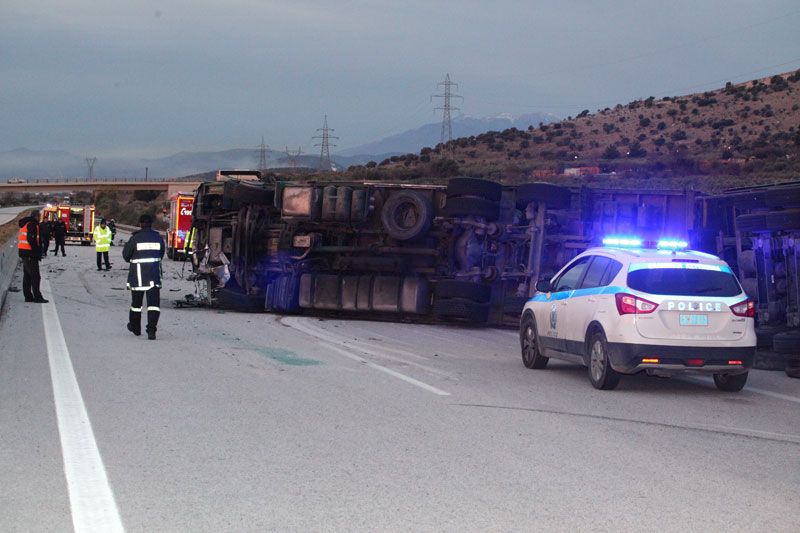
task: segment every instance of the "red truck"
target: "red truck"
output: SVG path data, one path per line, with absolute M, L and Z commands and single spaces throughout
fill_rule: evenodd
M 184 249 L 185 241 L 188 237 L 191 229 L 192 214 L 194 198 L 193 193 L 186 193 L 178 192 L 170 198 L 170 213 L 169 217 L 170 225 L 166 235 L 166 253 L 169 258 L 175 260 L 180 260 L 184 259 Z

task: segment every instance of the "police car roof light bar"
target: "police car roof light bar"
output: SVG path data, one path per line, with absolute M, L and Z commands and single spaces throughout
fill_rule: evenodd
M 604 246 L 620 247 L 625 248 L 640 248 L 643 244 L 642 239 L 638 237 L 620 236 L 611 236 L 603 238 L 602 242 Z
M 680 239 L 662 238 L 657 243 L 657 248 L 661 250 L 680 250 L 688 248 L 688 242 L 684 240 Z

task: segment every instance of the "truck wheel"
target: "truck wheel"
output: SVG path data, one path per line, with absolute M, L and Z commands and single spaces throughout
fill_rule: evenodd
M 716 373 L 713 376 L 714 382 L 718 389 L 725 392 L 740 392 L 745 385 L 748 375 L 747 371 L 745 373 L 733 375 L 728 374 Z
M 536 326 L 534 317 L 530 313 L 526 313 L 521 321 L 520 332 L 520 338 L 522 358 L 525 367 L 531 369 L 543 369 L 547 366 L 549 359 L 541 354 L 538 345 L 538 337 L 536 333 Z
M 489 302 L 491 294 L 491 286 L 484 284 L 471 282 L 452 280 L 440 280 L 434 287 L 434 294 L 440 298 L 462 298 L 474 301 L 480 303 L 485 303 Z
M 774 351 L 783 354 L 789 354 L 793 357 L 787 357 L 787 359 L 793 359 L 800 356 L 795 354 L 800 354 L 800 330 L 793 330 L 775 334 L 773 337 L 772 344 Z
M 492 181 L 478 178 L 460 177 L 449 179 L 447 186 L 447 195 L 448 199 L 452 197 L 480 197 L 492 202 L 499 202 L 502 192 L 502 185 Z
M 489 305 L 484 303 L 479 303 L 464 299 L 435 299 L 433 307 L 433 314 L 438 318 L 446 320 L 461 320 L 476 323 L 487 323 L 489 316 Z
M 426 234 L 430 227 L 433 216 L 433 209 L 428 198 L 416 191 L 403 191 L 395 193 L 384 203 L 381 214 L 381 219 L 386 232 L 395 239 L 403 241 L 413 240 Z
M 602 332 L 598 331 L 592 334 L 589 346 L 589 367 L 588 371 L 590 380 L 592 384 L 596 389 L 605 390 L 612 390 L 618 385 L 620 378 L 620 374 L 613 369 L 610 364 L 608 354 L 608 350 L 606 338 Z
M 549 209 L 560 209 L 569 208 L 571 203 L 571 193 L 568 188 L 542 182 L 536 182 L 523 184 L 518 186 L 516 192 L 516 203 L 518 208 L 523 209 L 531 202 L 536 201 L 544 202 Z
M 499 204 L 482 198 L 466 197 L 455 197 L 453 198 L 448 198 L 445 207 L 446 212 L 448 216 L 455 217 L 473 216 L 491 221 L 497 220 L 500 211 Z
M 739 231 L 758 232 L 767 231 L 767 215 L 763 213 L 751 214 L 741 215 L 736 218 L 736 227 Z
M 766 214 L 766 225 L 767 229 L 775 231 L 782 230 L 793 230 L 800 229 L 800 210 L 794 209 L 791 210 L 770 212 Z
M 223 194 L 223 198 L 238 202 L 250 204 L 272 204 L 274 196 L 274 191 L 263 187 L 258 183 L 249 183 L 234 181 L 228 181 L 224 183 Z
M 171 247 L 167 247 L 166 252 L 167 257 L 172 260 L 176 259 L 175 258 L 174 249 Z

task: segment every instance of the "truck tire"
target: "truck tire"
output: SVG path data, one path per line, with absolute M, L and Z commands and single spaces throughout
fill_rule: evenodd
M 487 323 L 489 316 L 489 305 L 485 303 L 480 303 L 464 299 L 443 299 L 439 298 L 434 300 L 433 309 L 433 313 L 435 317 L 445 320 L 452 320 L 465 321 L 475 323 Z
M 228 181 L 224 183 L 223 195 L 223 199 L 232 201 L 233 204 L 271 204 L 274 197 L 274 191 L 265 188 L 259 183 L 250 183 L 235 181 Z
M 480 303 L 485 303 L 489 302 L 491 294 L 491 286 L 479 283 L 454 280 L 442 280 L 437 282 L 434 288 L 434 294 L 439 298 L 447 299 L 452 298 L 461 298 L 471 300 Z
M 455 197 L 448 198 L 445 206 L 445 210 L 448 216 L 453 217 L 476 216 L 474 217 L 483 218 L 490 222 L 498 219 L 500 211 L 499 204 L 482 198 L 466 197 Z
M 381 213 L 381 218 L 384 228 L 389 235 L 396 240 L 405 241 L 413 240 L 427 234 L 433 218 L 433 209 L 428 198 L 417 191 L 401 191 L 392 194 L 384 204 Z
M 479 197 L 492 202 L 499 202 L 502 192 L 502 185 L 492 181 L 478 178 L 460 177 L 449 179 L 447 186 L 447 195 L 448 199 L 456 197 Z
M 553 209 L 562 209 L 570 207 L 571 203 L 571 191 L 567 188 L 544 182 L 535 182 L 523 184 L 518 186 L 516 192 L 516 203 L 518 208 L 523 209 L 531 202 L 538 201 L 545 203 L 548 208 Z
M 800 210 L 794 209 L 791 210 L 770 212 L 766 214 L 766 225 L 767 229 L 775 231 L 784 230 L 795 230 L 800 229 Z
M 741 215 L 736 218 L 736 227 L 739 231 L 746 232 L 759 232 L 768 231 L 767 224 L 767 215 L 764 213 L 751 214 Z
M 773 341 L 772 343 L 774 351 L 785 355 L 787 360 L 791 360 L 800 359 L 800 330 L 792 330 L 781 333 L 778 333 L 773 336 Z

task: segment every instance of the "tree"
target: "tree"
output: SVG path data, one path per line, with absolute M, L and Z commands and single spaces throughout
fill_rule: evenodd
M 628 151 L 628 158 L 641 158 L 646 157 L 647 151 L 643 148 L 638 140 L 632 143 Z
M 607 147 L 603 152 L 602 157 L 606 159 L 615 159 L 620 157 L 620 153 L 616 146 L 612 144 Z

